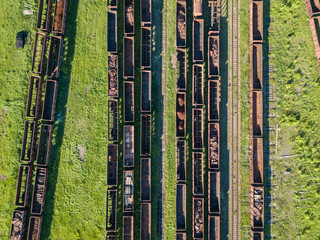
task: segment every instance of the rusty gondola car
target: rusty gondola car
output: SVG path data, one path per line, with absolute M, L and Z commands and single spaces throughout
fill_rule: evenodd
M 220 91 L 219 80 L 209 80 L 208 83 L 208 121 L 219 121 L 220 117 Z
M 20 165 L 19 169 L 17 185 L 15 202 L 15 206 L 20 207 L 26 207 L 28 206 L 30 191 L 30 187 L 32 179 L 32 166 L 24 165 Z
M 35 121 L 31 121 L 27 120 L 26 122 L 25 120 L 24 131 L 22 146 L 20 159 L 22 162 L 29 163 L 33 162 L 35 155 L 36 148 L 37 130 L 37 122 Z
M 152 73 L 150 70 L 142 70 L 141 73 L 141 112 L 151 112 L 151 87 L 152 79 L 151 81 Z
M 42 215 L 44 211 L 45 202 L 46 198 L 47 183 L 48 173 L 48 168 L 38 167 L 36 170 L 36 172 L 34 184 L 32 201 L 31 208 L 31 214 L 36 215 Z
M 140 1 L 140 5 L 141 11 L 140 9 L 141 17 L 141 23 L 142 25 L 151 24 L 152 18 L 152 0 L 142 0 Z
M 203 146 L 203 109 L 192 109 L 192 144 L 193 150 L 202 150 Z
M 193 62 L 203 61 L 204 59 L 204 20 L 202 19 L 194 19 L 193 22 Z
M 263 96 L 262 91 L 252 91 L 251 94 L 250 99 L 251 97 L 251 116 L 250 121 L 251 119 L 250 131 L 250 135 L 253 137 L 262 137 L 263 133 Z
M 130 78 L 134 78 L 135 71 L 134 70 L 135 66 L 134 61 L 134 37 L 124 37 L 123 43 L 123 47 L 124 51 L 123 54 L 123 76 L 125 79 Z
M 150 156 L 151 154 L 151 131 L 152 133 L 151 124 L 151 115 L 149 114 L 143 114 L 141 115 L 141 119 L 140 138 L 141 136 L 140 142 L 141 140 L 140 149 L 140 155 L 143 156 Z
M 123 240 L 133 240 L 134 238 L 134 216 L 130 215 L 131 216 L 123 216 Z
M 219 44 L 219 36 L 208 36 L 208 74 L 209 78 L 214 77 L 219 77 L 220 73 L 219 66 L 219 57 L 220 53 Z
M 209 7 L 211 11 L 211 15 L 210 28 L 209 26 L 210 31 L 209 33 L 215 34 L 219 34 L 220 30 L 220 21 L 221 9 L 221 5 L 220 0 L 209 0 L 208 3 Z
M 252 44 L 250 47 L 250 89 L 253 90 L 262 90 L 263 88 L 263 51 L 262 44 Z
M 118 100 L 116 99 L 109 99 L 108 102 L 108 140 L 112 142 L 116 142 L 118 141 L 119 123 L 119 119 Z
M 193 16 L 196 17 L 201 17 L 203 13 L 203 8 L 202 4 L 203 6 L 202 0 L 193 0 Z
M 134 210 L 134 171 L 132 170 L 124 170 L 123 173 L 123 212 L 133 212 Z
M 117 9 L 118 7 L 118 0 L 107 0 L 107 5 L 108 9 Z
M 186 159 L 187 161 L 186 154 L 186 140 L 177 140 L 176 157 L 176 168 L 177 174 L 176 172 L 177 178 L 177 182 L 185 182 L 186 180 Z
M 251 148 L 250 146 L 251 153 L 250 155 L 251 159 L 250 163 L 251 167 L 251 184 L 263 184 L 263 138 L 251 138 L 250 141 Z
M 262 231 L 257 231 L 251 230 L 250 234 L 251 236 L 251 240 L 264 240 L 264 232 Z
M 203 153 L 201 152 L 193 152 L 192 155 L 192 192 L 194 196 L 203 196 L 204 192 L 204 185 L 203 166 Z
M 39 138 L 37 153 L 36 162 L 37 166 L 41 166 L 45 167 L 48 166 L 50 158 L 50 154 L 52 141 L 53 125 L 45 124 L 41 124 Z
M 182 0 L 178 0 L 177 3 L 176 22 L 176 33 L 177 31 L 176 38 L 176 46 L 181 48 L 186 47 L 187 26 L 186 24 L 187 16 L 186 5 L 186 1 Z
M 58 82 L 55 80 L 47 79 L 46 82 L 45 86 L 44 105 L 43 103 L 42 118 L 40 118 L 44 121 L 54 121 L 55 112 L 56 106 L 56 102 L 58 90 Z
M 146 202 L 144 201 L 150 202 L 151 200 L 151 159 L 149 158 L 141 158 L 140 165 L 141 170 L 140 171 L 140 182 L 141 200 L 142 202 Z
M 53 21 L 52 32 L 57 35 L 64 35 L 66 23 L 67 14 L 68 4 L 68 0 L 55 0 L 55 5 L 54 16 Z
M 182 92 L 177 92 L 176 95 L 176 137 L 178 138 L 182 138 L 186 137 L 186 93 Z
M 25 238 L 26 225 L 27 217 L 27 209 L 15 209 L 13 212 L 13 218 L 12 216 L 10 235 L 10 240 L 23 239 Z
M 109 233 L 115 233 L 117 229 L 117 190 L 113 189 L 109 189 L 107 190 L 106 211 L 106 231 Z
M 193 239 L 196 240 L 204 239 L 204 200 L 203 198 L 193 197 L 192 202 L 192 217 L 193 235 Z
M 43 216 L 31 216 L 29 219 L 29 225 L 27 237 L 27 240 L 40 240 L 41 234 L 42 224 Z
M 180 183 L 176 185 L 176 230 L 179 231 L 186 231 L 186 212 L 187 214 L 186 207 L 186 184 L 180 184 Z
M 186 232 L 176 232 L 176 240 L 187 240 L 186 236 Z
M 116 55 L 109 55 L 108 58 L 108 96 L 111 97 L 118 97 L 118 56 Z
M 218 170 L 220 167 L 220 134 L 219 123 L 209 123 L 208 128 L 208 168 L 211 170 Z
M 63 40 L 62 36 L 51 36 L 50 46 L 47 64 L 47 71 L 46 73 L 49 78 L 59 78 L 60 74 L 61 55 L 62 53 L 63 44 Z
M 220 238 L 220 216 L 208 216 L 208 240 L 219 240 Z
M 125 35 L 134 34 L 135 25 L 134 12 L 134 0 L 123 0 L 124 2 L 123 7 L 124 5 L 124 33 Z
M 123 90 L 124 97 L 123 95 L 124 101 L 124 122 L 134 122 L 134 86 L 134 82 L 124 81 L 124 92 Z
M 320 13 L 320 2 L 317 0 L 305 0 L 306 7 L 306 11 L 308 16 L 311 17 L 315 15 Z
M 152 67 L 151 66 L 151 51 L 152 53 L 151 44 L 152 41 L 151 36 L 151 26 L 143 26 L 141 29 L 141 66 L 143 69 Z
M 140 220 L 140 230 L 141 234 L 140 236 L 140 240 L 151 240 L 151 203 L 141 203 L 141 210 L 140 215 L 141 213 Z
M 37 23 L 36 26 L 37 30 L 42 31 L 49 32 L 50 30 L 51 16 L 52 0 L 40 0 L 39 3 L 37 19 Z
M 124 153 L 123 154 L 124 159 L 123 160 L 123 166 L 126 167 L 134 167 L 134 126 L 130 125 L 125 125 L 124 128 L 123 133 L 124 131 L 124 144 L 123 149 Z
M 193 74 L 192 91 L 192 105 L 195 106 L 202 106 L 204 103 L 204 87 L 203 83 L 204 79 L 203 80 L 204 74 L 203 65 L 201 64 L 194 64 L 192 74 Z
M 187 87 L 187 58 L 186 60 L 187 55 L 187 51 L 188 50 L 179 48 L 178 50 L 177 48 L 177 63 L 176 67 L 177 71 L 177 82 L 176 86 L 177 90 L 185 91 Z
M 108 144 L 108 148 L 107 171 L 107 186 L 117 186 L 118 184 L 118 145 L 116 144 Z
M 310 29 L 312 34 L 313 42 L 314 42 L 315 54 L 318 60 L 319 58 L 320 60 L 320 44 L 319 40 L 320 30 L 320 16 L 314 16 L 316 17 L 312 17 L 309 21 Z
M 35 118 L 35 119 L 39 118 L 40 113 L 42 96 L 42 92 L 43 78 L 39 76 L 31 76 L 30 78 L 29 87 L 27 104 L 26 111 L 26 117 Z
M 251 218 L 250 216 L 251 222 L 251 228 L 254 230 L 262 230 L 264 227 L 264 190 L 263 186 L 251 186 Z
M 31 71 L 36 74 L 40 74 L 40 76 L 43 72 L 44 65 L 45 61 L 45 56 L 47 44 L 47 37 L 46 33 L 41 33 L 37 32 L 35 36 L 35 39 L 33 51 L 32 62 Z
M 118 15 L 117 10 L 113 11 L 114 10 L 109 10 L 107 14 L 108 18 L 107 31 L 107 49 L 108 53 L 112 53 L 116 54 L 118 49 L 118 36 L 117 32 L 118 28 L 118 21 L 117 19 Z
M 211 172 L 211 170 L 208 174 L 208 210 L 209 214 L 220 214 L 220 172 Z
M 250 41 L 251 43 L 256 42 L 262 42 L 263 40 L 263 1 L 251 1 L 250 6 Z

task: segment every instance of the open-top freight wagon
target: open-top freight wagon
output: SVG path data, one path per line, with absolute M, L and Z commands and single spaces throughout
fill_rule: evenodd
M 25 121 L 24 129 L 24 133 L 23 138 L 22 147 L 20 159 L 22 162 L 29 163 L 33 162 L 35 155 L 36 148 L 37 130 L 37 122 L 35 121 L 27 121 L 29 120 Z
M 114 142 L 118 141 L 119 121 L 118 102 L 118 100 L 116 99 L 109 99 L 108 102 L 108 140 L 112 142 Z
M 108 96 L 111 97 L 118 97 L 118 56 L 116 55 L 109 55 L 108 58 Z
M 208 240 L 220 240 L 220 216 L 209 216 L 208 219 Z
M 111 232 L 107 232 L 106 239 L 107 240 L 117 240 L 117 238 L 116 233 Z
M 142 0 L 140 1 L 140 5 L 141 11 L 140 9 L 141 17 L 141 25 L 145 25 L 147 24 L 151 25 L 152 15 L 152 0 Z
M 204 103 L 204 95 L 203 76 L 204 76 L 203 71 L 203 65 L 201 64 L 194 64 L 193 66 L 193 70 L 192 75 L 193 73 L 192 92 L 192 105 L 195 106 L 202 106 Z
M 132 170 L 124 170 L 123 173 L 123 212 L 133 212 L 134 208 L 134 171 Z
M 187 240 L 186 236 L 186 232 L 177 232 L 176 235 L 176 240 Z
M 209 31 L 214 34 L 219 34 L 220 30 L 220 23 L 221 5 L 220 0 L 209 0 L 208 3 L 209 7 L 211 11 L 211 19 L 210 24 Z
M 117 10 L 113 11 L 114 10 L 109 10 L 107 14 L 108 18 L 107 31 L 107 49 L 108 53 L 112 53 L 116 54 L 118 49 L 118 37 L 117 33 L 118 27 L 117 16 L 118 18 Z
M 262 44 L 252 44 L 250 47 L 250 75 L 250 89 L 253 90 L 262 90 L 263 86 L 263 51 Z
M 40 0 L 39 3 L 38 11 L 36 28 L 40 31 L 44 31 L 48 32 L 50 31 L 51 15 L 52 1 L 54 0 Z
M 177 90 L 185 91 L 187 87 L 187 62 L 186 58 L 187 56 L 186 52 L 187 53 L 186 49 L 179 49 L 181 48 L 177 49 L 177 63 L 176 67 L 177 73 L 177 82 L 176 86 Z
M 130 125 L 125 125 L 124 128 L 124 145 L 123 147 L 124 151 L 124 155 L 123 166 L 126 167 L 134 167 L 134 126 Z
M 320 57 L 320 44 L 319 40 L 320 32 L 320 16 L 313 16 L 309 21 L 310 29 L 311 31 L 314 44 L 315 52 L 317 59 L 319 59 Z
M 192 155 L 192 191 L 193 195 L 198 196 L 203 196 L 204 192 L 204 187 L 203 168 L 203 153 L 201 152 L 193 152 Z
M 147 201 L 151 201 L 151 159 L 149 158 L 141 158 L 140 165 L 141 165 L 140 180 L 141 202 Z
M 140 240 L 151 240 L 151 203 L 141 203 L 141 210 L 140 215 L 141 213 L 140 220 L 140 231 L 141 235 L 140 236 Z
M 25 209 L 15 209 L 13 212 L 13 218 L 12 216 L 10 235 L 10 240 L 23 239 L 24 239 L 25 235 L 26 227 L 27 214 L 27 210 Z
M 140 138 L 141 136 L 140 143 L 141 141 L 140 148 L 140 155 L 145 156 L 150 156 L 151 154 L 151 115 L 149 114 L 143 114 L 141 115 L 141 119 Z
M 202 19 L 194 19 L 193 22 L 193 62 L 203 61 L 204 59 L 204 20 Z
M 184 0 L 178 0 L 177 3 L 176 23 L 176 46 L 181 48 L 182 47 L 186 47 L 186 37 L 187 33 L 186 30 L 187 26 L 186 24 L 187 16 L 186 5 L 186 1 Z
M 263 96 L 262 91 L 252 91 L 251 94 L 251 120 L 250 135 L 253 137 L 262 137 L 263 133 Z
M 141 67 L 144 68 L 150 68 L 151 66 L 151 44 L 152 40 L 151 39 L 151 26 L 145 26 L 141 28 Z
M 264 190 L 263 186 L 251 186 L 251 228 L 255 230 L 262 230 L 264 227 Z
M 135 25 L 134 16 L 134 0 L 123 0 L 124 2 L 124 10 L 125 8 L 124 15 L 124 32 L 126 36 L 130 34 L 134 34 Z
M 41 166 L 45 167 L 48 166 L 50 158 L 50 154 L 52 141 L 53 125 L 43 124 L 42 124 L 40 128 L 39 140 L 38 145 L 36 161 L 37 166 Z
M 142 70 L 141 73 L 141 112 L 151 112 L 151 80 L 152 74 L 150 70 Z
M 194 150 L 202 150 L 203 146 L 203 109 L 193 109 L 192 112 L 192 146 Z
M 47 71 L 46 73 L 49 78 L 59 78 L 60 74 L 61 57 L 62 53 L 63 44 L 63 40 L 62 36 L 51 36 L 50 46 L 47 64 Z
M 251 138 L 250 141 L 251 148 L 250 146 L 251 153 L 250 155 L 251 159 L 250 163 L 251 167 L 251 184 L 263 184 L 263 138 Z
M 177 92 L 176 95 L 176 137 L 178 138 L 182 138 L 186 137 L 186 93 L 182 92 Z
M 213 77 L 217 77 L 220 75 L 219 66 L 219 36 L 208 36 L 208 65 L 209 63 L 208 70 L 208 75 L 210 78 Z
M 193 16 L 196 17 L 201 17 L 203 13 L 202 0 L 194 0 L 193 3 L 194 3 L 193 6 Z
M 108 148 L 107 171 L 107 186 L 117 186 L 118 184 L 118 145 L 116 144 L 108 144 Z
M 193 238 L 194 240 L 199 239 L 203 239 L 204 237 L 204 200 L 203 198 L 193 197 L 192 203 L 193 207 L 192 212 L 192 216 L 193 234 Z
M 123 54 L 123 76 L 125 79 L 130 78 L 134 78 L 135 74 L 134 69 L 135 66 L 134 61 L 134 37 L 124 37 L 123 46 L 124 51 Z
M 134 82 L 124 81 L 124 92 L 123 90 L 124 98 L 124 122 L 134 122 Z
M 133 240 L 134 238 L 134 216 L 130 215 L 131 216 L 123 216 L 123 240 Z
M 262 231 L 257 231 L 251 230 L 251 240 L 264 240 L 264 232 Z
M 219 93 L 220 91 L 219 80 L 209 80 L 208 83 L 208 121 L 219 121 L 220 114 L 219 109 L 220 111 L 220 98 Z
M 177 178 L 177 182 L 185 182 L 186 180 L 186 140 L 177 140 L 176 157 L 176 162 Z
M 29 219 L 29 225 L 27 237 L 27 240 L 40 240 L 41 234 L 42 223 L 43 217 L 41 216 L 31 216 Z
M 115 189 L 108 189 L 107 192 L 107 200 L 106 205 L 107 203 L 106 210 L 106 230 L 109 234 L 109 232 L 113 232 L 115 233 L 117 229 L 117 190 Z
M 28 206 L 30 191 L 30 187 L 32 179 L 32 166 L 24 165 L 20 165 L 19 169 L 17 185 L 15 202 L 15 206 L 20 207 L 26 207 Z
M 215 169 L 215 170 L 219 169 L 220 165 L 220 137 L 219 133 L 220 133 L 219 127 L 219 123 L 209 123 L 208 128 L 208 168 L 211 170 Z
M 42 118 L 40 118 L 44 121 L 54 121 L 54 118 L 56 106 L 56 102 L 58 90 L 58 82 L 55 80 L 47 79 L 46 82 L 45 87 L 44 104 L 43 102 Z
M 220 212 L 220 172 L 211 172 L 211 170 L 208 174 L 208 210 L 209 214 L 219 214 Z
M 42 92 L 43 78 L 38 76 L 32 76 L 30 77 L 29 86 L 28 97 L 26 111 L 26 117 L 35 118 L 35 119 L 39 118 L 40 113 L 42 96 Z
M 32 62 L 31 71 L 36 74 L 42 74 L 43 72 L 44 65 L 45 59 L 45 55 L 47 44 L 47 36 L 45 33 L 41 33 L 37 32 L 35 36 L 35 39 L 33 51 Z
M 317 0 L 305 0 L 306 6 L 306 11 L 309 17 L 313 16 L 319 13 L 320 13 L 320 2 Z
M 256 42 L 262 42 L 263 40 L 263 1 L 251 1 L 250 6 L 250 41 L 251 43 Z
M 52 32 L 57 35 L 64 35 L 66 22 L 67 14 L 67 12 L 68 0 L 55 0 L 55 5 L 54 16 L 53 21 Z
M 47 184 L 48 172 L 48 168 L 38 167 L 36 170 L 36 172 L 33 190 L 33 194 L 31 208 L 31 214 L 36 215 L 42 215 L 44 211 L 45 202 L 46 196 Z
M 107 0 L 107 5 L 108 9 L 117 9 L 118 7 L 118 0 Z
M 176 187 L 176 230 L 179 231 L 186 231 L 186 184 L 177 184 Z

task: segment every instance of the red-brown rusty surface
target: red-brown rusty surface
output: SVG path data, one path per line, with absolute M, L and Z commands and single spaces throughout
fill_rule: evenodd
M 220 238 L 220 216 L 209 216 L 208 219 L 208 240 L 219 240 Z
M 130 34 L 134 34 L 134 26 L 135 28 L 134 19 L 134 0 L 123 0 L 124 2 L 124 24 L 124 32 L 126 35 Z
M 208 210 L 209 214 L 219 214 L 220 212 L 220 172 L 211 172 L 211 170 L 208 174 Z
M 320 16 L 316 17 L 314 17 L 309 20 L 309 23 L 311 31 L 314 44 L 315 52 L 317 59 L 319 59 L 320 57 L 320 46 L 319 37 L 320 31 L 319 33 L 320 26 L 319 21 L 320 23 Z
M 124 84 L 124 92 L 123 90 L 124 98 L 124 122 L 133 122 L 134 120 L 134 82 L 125 81 Z
M 133 240 L 134 234 L 134 217 L 132 216 L 123 216 L 123 239 L 126 240 Z
M 264 191 L 263 186 L 251 186 L 251 225 L 252 229 L 256 230 L 257 229 L 262 229 L 264 226 Z
M 176 92 L 176 137 L 180 137 L 184 138 L 186 135 L 186 94 L 182 92 L 178 92 L 177 94 Z
M 151 203 L 141 203 L 141 207 L 140 228 L 140 233 L 141 231 L 140 239 L 143 240 L 151 240 Z
M 252 1 L 250 5 L 250 41 L 251 43 L 256 42 L 262 42 L 263 40 L 263 1 Z
M 52 31 L 56 34 L 61 34 L 63 35 L 65 30 L 65 26 L 67 11 L 67 7 L 68 1 L 66 0 L 56 0 L 55 3 L 55 9 L 54 14 Z
M 140 4 L 141 10 L 140 9 L 141 17 L 141 23 L 142 25 L 147 24 L 151 24 L 152 16 L 152 0 L 141 0 Z
M 61 52 L 62 52 L 63 44 L 63 40 L 61 36 L 51 36 L 50 46 L 48 59 L 47 62 L 47 69 L 46 73 L 49 78 L 59 78 L 60 74 Z
M 45 87 L 45 91 L 43 105 L 42 116 L 42 120 L 47 121 L 54 121 L 54 118 L 56 106 L 56 102 L 58 90 L 58 82 L 55 80 L 47 79 L 46 82 Z
M 262 44 L 252 44 L 250 47 L 250 89 L 253 90 L 262 90 L 263 86 L 263 51 Z
M 320 2 L 317 0 L 305 0 L 306 6 L 306 11 L 308 16 L 310 17 L 316 14 L 320 13 Z
M 41 107 L 42 94 L 43 78 L 38 76 L 31 76 L 30 79 L 29 83 L 29 87 L 26 112 L 26 117 L 37 118 L 35 119 L 39 118 L 40 111 Z
M 151 159 L 149 158 L 141 158 L 140 163 L 141 168 L 140 175 L 140 187 L 141 197 L 141 201 L 151 201 Z
M 186 90 L 187 84 L 187 70 L 186 49 L 177 49 L 177 67 L 176 65 L 177 73 L 177 90 L 182 90 L 182 91 Z
M 123 76 L 125 79 L 130 78 L 134 78 L 134 70 L 135 66 L 134 61 L 134 37 L 124 37 L 123 46 L 124 51 L 123 52 Z
M 203 13 L 202 0 L 192 0 L 194 1 L 193 8 L 193 13 L 194 17 L 198 17 L 202 16 Z
M 25 121 L 24 129 L 24 133 L 23 138 L 22 147 L 20 159 L 21 161 L 29 163 L 33 162 L 35 155 L 36 148 L 37 130 L 37 122 L 33 121 Z
M 219 36 L 208 36 L 208 64 L 209 64 L 208 68 L 209 72 L 208 76 L 211 77 L 217 77 L 220 75 L 219 70 Z
M 176 235 L 176 240 L 187 240 L 186 236 L 186 232 L 177 232 Z
M 140 148 L 140 154 L 143 156 L 150 156 L 151 154 L 151 115 L 149 114 L 145 114 L 141 115 L 141 124 L 140 135 L 141 139 Z
M 118 29 L 118 23 L 117 19 L 118 15 L 117 10 L 113 11 L 109 10 L 107 14 L 108 15 L 107 34 L 107 51 L 110 53 L 117 53 L 118 37 L 117 31 Z
M 116 99 L 109 99 L 108 102 L 108 140 L 114 142 L 118 141 L 119 119 L 118 104 L 118 100 Z
M 27 240 L 40 240 L 41 235 L 42 221 L 43 217 L 41 216 L 31 216 L 29 220 L 29 225 L 27 237 Z
M 252 137 L 261 137 L 263 133 L 263 96 L 262 91 L 252 91 L 250 97 L 251 95 L 251 119 L 250 117 L 251 122 L 251 126 L 250 128 Z
M 40 0 L 39 3 L 37 19 L 37 23 L 36 28 L 40 31 L 44 31 L 48 32 L 50 27 L 51 19 L 51 14 L 52 0 Z
M 117 195 L 117 190 L 108 189 L 107 191 L 106 210 L 106 231 L 111 232 L 116 232 L 117 228 L 117 200 L 118 202 Z
M 186 2 L 184 1 L 177 1 L 177 5 L 176 22 L 176 43 L 177 47 L 185 47 L 186 45 L 186 27 L 187 29 L 186 20 L 186 13 L 187 15 L 186 8 Z
M 220 0 L 212 0 L 214 1 L 209 0 L 208 3 L 208 5 L 211 11 L 211 15 L 210 30 L 209 35 L 210 33 L 210 32 L 218 34 L 220 30 L 220 23 L 221 5 Z
M 194 150 L 201 150 L 203 147 L 203 109 L 193 109 L 192 112 L 192 144 Z
M 10 240 L 24 239 L 26 228 L 27 214 L 27 210 L 25 209 L 15 209 L 13 212 L 13 218 L 12 216 L 10 235 Z
M 141 30 L 141 67 L 144 68 L 150 68 L 151 66 L 151 27 L 142 27 Z
M 219 127 L 219 123 L 209 123 L 208 128 L 208 168 L 211 169 L 219 169 L 220 165 L 220 138 L 219 140 L 220 134 L 219 136 L 220 131 Z
M 194 64 L 193 67 L 193 81 L 192 85 L 193 89 L 192 96 L 192 102 L 193 106 L 203 105 L 204 101 L 204 95 L 203 76 L 203 65 L 201 64 Z
M 185 182 L 186 180 L 186 140 L 177 140 L 176 157 L 177 165 L 176 163 L 177 177 L 177 181 L 180 182 Z
M 118 145 L 116 144 L 108 144 L 107 166 L 107 186 L 117 186 L 118 184 Z
M 195 62 L 199 61 L 203 61 L 204 59 L 204 20 L 202 19 L 194 19 L 193 22 L 193 61 Z
M 204 200 L 203 198 L 199 198 L 193 197 L 193 203 L 192 201 L 193 207 L 192 215 L 193 229 L 193 238 L 196 239 L 203 239 L 204 237 Z
M 177 184 L 176 187 L 176 229 L 179 231 L 185 231 L 186 229 L 186 184 Z
M 47 36 L 45 33 L 41 33 L 37 32 L 35 36 L 35 39 L 33 51 L 32 62 L 31 71 L 36 74 L 42 74 L 45 60 L 45 56 L 47 44 Z
M 52 141 L 53 125 L 43 124 L 41 124 L 39 138 L 38 146 L 37 151 L 36 164 L 39 166 L 44 166 L 44 167 L 48 166 L 50 159 L 50 154 Z
M 31 208 L 31 214 L 36 215 L 41 215 L 44 211 L 46 196 L 47 184 L 48 172 L 47 168 L 39 167 L 36 169 L 36 173 L 35 178 L 33 189 L 33 194 Z
M 151 112 L 151 87 L 152 79 L 151 81 L 152 73 L 150 70 L 142 70 L 141 73 L 141 112 Z
M 193 195 L 200 196 L 202 196 L 204 193 L 204 188 L 203 169 L 203 153 L 201 152 L 193 152 L 192 159 L 192 185 Z
M 118 56 L 116 55 L 109 55 L 108 58 L 108 96 L 111 97 L 118 97 Z
M 17 185 L 15 202 L 15 206 L 20 207 L 24 207 L 28 206 L 30 192 L 30 188 L 32 177 L 32 166 L 22 165 L 20 165 L 19 169 Z
M 132 170 L 124 170 L 123 173 L 123 211 L 126 212 L 133 212 L 134 208 L 134 171 Z
M 220 116 L 220 111 L 219 113 L 220 107 L 220 89 L 219 80 L 209 80 L 208 83 L 208 121 L 218 121 Z
M 255 231 L 251 230 L 251 240 L 264 240 L 264 232 L 262 231 Z
M 126 167 L 134 167 L 134 126 L 130 125 L 125 125 L 124 128 L 123 133 L 124 131 L 124 145 L 123 143 L 124 155 L 123 166 Z
M 263 138 L 251 138 L 250 141 L 251 148 L 250 146 L 251 153 L 250 155 L 251 159 L 250 163 L 251 167 L 251 184 L 263 184 Z

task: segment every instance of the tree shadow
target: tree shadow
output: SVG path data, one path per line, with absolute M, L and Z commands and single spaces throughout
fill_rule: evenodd
M 79 0 L 69 1 L 66 23 L 66 31 L 64 37 L 64 51 L 62 56 L 61 75 L 59 81 L 59 85 L 56 109 L 56 116 L 54 126 L 53 145 L 52 143 L 48 179 L 45 208 L 42 227 L 41 239 L 50 239 L 51 232 L 51 228 L 54 212 L 56 186 L 58 177 L 58 173 L 60 162 L 61 147 L 63 140 L 65 126 L 65 122 L 67 110 L 66 104 L 68 99 L 72 65 L 73 57 L 74 59 L 75 46 L 76 28 L 77 24 L 76 20 L 78 11 Z

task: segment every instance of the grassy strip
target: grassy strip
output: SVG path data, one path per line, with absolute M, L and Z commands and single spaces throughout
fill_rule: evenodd
M 8 239 L 11 220 L 14 207 L 14 203 L 16 188 L 21 147 L 22 143 L 24 122 L 25 118 L 25 110 L 27 98 L 33 46 L 35 33 L 36 19 L 35 15 L 25 17 L 22 13 L 23 9 L 17 1 L 2 1 L 0 4 L 1 9 L 0 14 L 1 29 L 0 30 L 0 54 L 1 58 L 0 63 L 0 136 L 1 141 L 0 148 L 0 220 L 0 239 Z M 20 31 L 28 31 L 28 42 L 23 49 L 15 49 L 16 34 Z M 37 11 L 37 4 L 31 0 L 24 3 L 28 6 L 35 12 Z
M 304 2 L 300 0 L 282 1 L 277 0 L 272 2 L 270 14 L 273 19 L 269 39 L 272 50 L 270 54 L 270 66 L 276 66 L 271 76 L 275 85 L 276 98 L 275 105 L 276 118 L 270 122 L 274 127 L 277 122 L 281 130 L 277 141 L 279 150 L 276 154 L 275 161 L 270 163 L 274 173 L 273 182 L 275 186 L 270 190 L 275 200 L 272 202 L 274 217 L 270 233 L 281 239 L 293 239 L 300 235 L 301 239 L 320 239 L 320 231 L 319 227 L 320 222 L 319 195 L 319 158 L 319 112 L 320 108 L 318 98 L 320 93 L 319 76 L 308 19 L 305 12 Z M 288 155 L 299 155 L 296 157 L 278 159 L 277 156 Z M 291 174 L 285 175 L 287 169 Z

